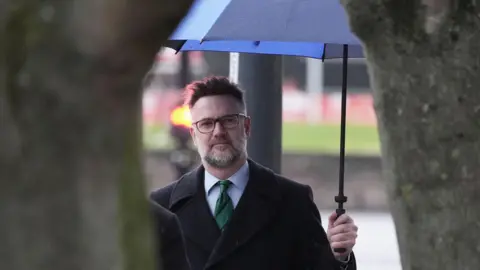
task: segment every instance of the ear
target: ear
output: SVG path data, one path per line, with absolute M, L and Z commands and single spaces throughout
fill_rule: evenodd
M 244 120 L 244 127 L 245 133 L 247 137 L 250 137 L 251 131 L 251 119 L 250 117 L 246 117 Z

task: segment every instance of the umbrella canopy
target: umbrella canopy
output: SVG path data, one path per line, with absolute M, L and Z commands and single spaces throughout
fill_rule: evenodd
M 343 54 L 343 44 L 349 45 L 349 58 L 363 58 L 363 53 L 359 39 L 350 31 L 346 14 L 343 8 L 337 0 L 283 0 L 269 1 L 247 0 L 196 0 L 190 11 L 170 38 L 167 46 L 180 51 L 215 51 L 291 55 L 324 59 L 333 58 L 341 58 Z
M 207 41 L 188 40 L 184 41 L 174 41 L 176 42 L 169 41 L 166 46 L 172 48 L 178 51 L 208 51 L 227 52 L 250 53 L 264 54 L 298 56 L 322 59 L 324 54 L 324 44 L 318 43 L 294 42 L 281 42 L 259 41 Z

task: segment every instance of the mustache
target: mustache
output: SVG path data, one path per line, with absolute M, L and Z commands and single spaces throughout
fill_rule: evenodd
M 218 138 L 219 139 L 214 139 L 210 144 L 210 146 L 213 146 L 217 144 L 231 144 L 231 141 L 225 138 L 222 139 Z

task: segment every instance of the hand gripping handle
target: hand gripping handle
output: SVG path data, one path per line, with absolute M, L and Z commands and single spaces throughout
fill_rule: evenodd
M 345 209 L 341 208 L 338 208 L 336 209 L 337 219 L 346 212 Z M 345 253 L 346 251 L 346 249 L 344 248 L 336 248 L 335 247 L 334 252 L 339 253 Z

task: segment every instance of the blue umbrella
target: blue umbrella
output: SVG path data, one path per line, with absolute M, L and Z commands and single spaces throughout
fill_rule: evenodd
M 343 44 L 349 45 L 349 58 L 363 58 L 363 53 L 359 39 L 350 31 L 347 18 L 344 9 L 337 0 L 284 0 L 268 1 L 246 0 L 196 0 L 190 11 L 172 35 L 167 46 L 180 51 L 215 51 L 291 55 L 324 59 L 329 58 L 339 58 L 343 56 Z
M 344 174 L 347 74 L 347 61 L 349 57 L 358 58 L 363 57 L 363 51 L 358 38 L 349 29 L 347 17 L 343 8 L 337 0 L 275 0 L 270 1 L 248 0 L 197 0 L 188 14 L 170 38 L 168 46 L 180 51 L 215 51 L 288 55 L 303 56 L 322 59 L 343 57 L 341 130 L 340 147 L 339 194 L 334 198 L 338 204 L 337 215 L 345 213 L 343 205 L 348 199 L 344 194 Z

